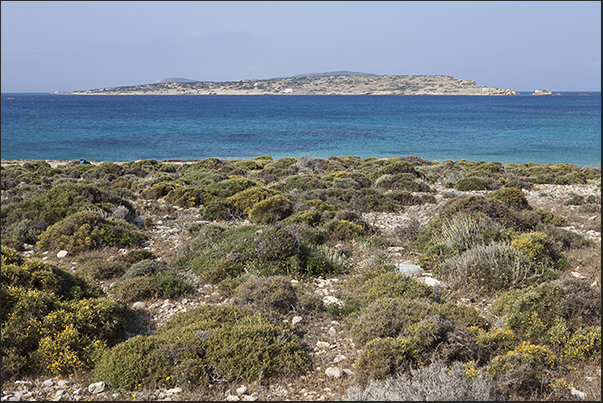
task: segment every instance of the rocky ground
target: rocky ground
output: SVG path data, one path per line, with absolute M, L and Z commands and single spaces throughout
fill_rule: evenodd
M 346 389 L 354 384 L 354 364 L 359 352 L 345 327 L 325 314 L 314 314 L 310 316 L 299 316 L 293 313 L 285 320 L 304 337 L 313 365 L 312 372 L 299 378 L 282 378 L 263 383 L 236 384 L 214 390 L 194 391 L 175 389 L 161 389 L 116 393 L 106 390 L 104 384 L 92 384 L 85 374 L 77 374 L 67 379 L 51 378 L 22 379 L 12 383 L 2 384 L 2 401 L 38 400 L 65 401 L 81 401 L 150 400 L 154 401 L 193 400 L 261 401 L 268 400 L 346 400 Z M 566 229 L 579 233 L 595 241 L 598 247 L 589 251 L 590 255 L 580 255 L 570 256 L 570 269 L 567 275 L 585 279 L 594 287 L 600 288 L 601 277 L 600 260 L 600 245 L 601 241 L 600 224 L 595 226 L 595 221 L 600 219 L 600 214 L 582 212 L 578 206 L 567 206 L 564 202 L 574 195 L 591 195 L 600 197 L 600 181 L 583 185 L 535 185 L 533 189 L 524 191 L 532 208 L 540 208 L 551 211 L 568 219 L 569 223 Z M 175 250 L 187 241 L 185 227 L 196 220 L 194 210 L 181 209 L 157 221 L 147 248 L 166 261 L 173 259 Z M 133 304 L 133 308 L 143 311 L 153 320 L 155 327 L 161 326 L 173 315 L 204 304 L 225 304 L 231 302 L 221 296 L 212 285 L 203 285 L 194 294 L 178 300 L 141 301 Z M 440 212 L 447 200 L 459 192 L 453 190 L 440 188 L 437 194 L 437 203 L 410 207 L 398 214 L 386 213 L 368 213 L 364 218 L 388 236 L 394 236 L 396 227 L 406 224 L 411 220 L 417 220 L 422 227 Z M 583 390 L 587 400 L 600 400 L 601 369 L 585 368 L 576 374 L 583 384 L 592 385 L 592 390 Z M 326 279 L 318 278 L 312 284 L 316 293 L 323 297 L 323 301 L 332 303 L 339 278 Z M 389 259 L 395 263 L 414 263 L 415 254 L 403 247 L 389 249 Z M 74 269 L 78 259 L 73 256 L 58 257 L 47 253 L 42 259 Z M 486 314 L 491 301 L 474 299 L 469 296 L 461 296 L 460 302 L 473 305 Z M 424 279 L 430 278 L 430 273 L 421 272 L 416 275 Z M 101 284 L 106 291 L 111 284 Z M 598 257 L 589 256 L 598 252 Z

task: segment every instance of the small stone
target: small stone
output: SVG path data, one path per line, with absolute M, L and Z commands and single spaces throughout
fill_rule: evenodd
M 571 388 L 570 393 L 572 396 L 581 400 L 585 400 L 587 398 L 587 394 L 574 388 Z
M 327 306 L 330 305 L 336 304 L 340 306 L 343 306 L 344 304 L 342 301 L 337 298 L 333 296 L 325 296 L 323 299 L 323 304 Z
M 229 401 L 238 401 L 241 399 L 238 396 L 234 395 L 228 395 L 227 397 L 226 395 L 226 400 Z
M 339 354 L 341 355 L 337 355 L 333 360 L 333 363 L 336 364 L 346 359 L 347 357 L 345 355 Z
M 292 319 L 292 325 L 295 325 L 303 323 L 303 318 L 300 316 L 294 316 Z
M 102 393 L 105 389 L 106 384 L 102 381 L 88 385 L 88 392 L 92 394 L 97 394 Z
M 344 374 L 342 370 L 340 368 L 336 367 L 329 367 L 325 370 L 325 374 L 329 377 L 336 378 L 336 379 L 341 378 Z
M 247 387 L 242 385 L 242 386 L 236 389 L 236 393 L 240 395 L 242 395 L 246 393 L 247 391 Z
M 137 302 L 136 302 L 132 305 L 132 309 L 137 310 L 144 310 L 146 308 L 146 304 L 144 302 L 140 301 Z
M 54 384 L 54 380 L 52 379 L 48 379 L 46 380 L 42 383 L 42 387 L 52 387 Z
M 70 382 L 67 380 L 60 380 L 58 383 L 58 387 L 63 389 L 69 386 Z
M 579 272 L 571 271 L 571 275 L 576 278 L 579 279 L 584 279 L 585 277 L 580 273 Z
M 431 277 L 424 276 L 419 278 L 420 281 L 429 286 L 433 287 L 442 285 L 443 283 L 440 281 Z
M 330 344 L 330 343 L 322 341 L 318 341 L 316 344 L 317 348 L 322 349 L 324 349 L 329 348 Z
M 68 254 L 68 252 L 64 250 L 62 250 L 58 252 L 56 256 L 58 257 L 56 258 L 63 258 L 67 256 Z
M 331 326 L 328 331 L 328 334 L 332 335 L 332 336 L 336 334 L 337 332 L 337 330 L 332 326 Z
M 181 393 L 182 391 L 182 389 L 180 388 L 174 388 L 167 390 L 166 393 L 168 396 Z
M 243 400 L 246 401 L 257 401 L 258 399 L 258 397 L 256 396 L 247 395 L 243 395 Z

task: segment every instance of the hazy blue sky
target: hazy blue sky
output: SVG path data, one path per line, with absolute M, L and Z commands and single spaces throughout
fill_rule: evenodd
M 68 91 L 150 83 L 159 79 L 178 77 L 206 81 L 283 77 L 305 73 L 345 70 L 390 75 L 439 74 L 476 80 L 478 85 L 493 86 L 529 91 L 540 88 L 556 91 L 601 91 L 601 1 L 595 1 L 443 1 L 337 1 L 333 2 L 283 1 L 183 1 L 99 1 L 1 1 L 1 92 L 39 92 Z

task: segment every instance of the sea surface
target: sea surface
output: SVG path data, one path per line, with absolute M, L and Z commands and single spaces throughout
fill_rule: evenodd
M 552 96 L 447 96 L 283 95 L 228 96 L 224 95 L 130 95 L 122 96 L 1 93 L 1 159 L 128 160 L 148 159 L 165 160 L 198 160 L 210 157 L 222 159 L 247 159 L 267 154 L 275 158 L 308 156 L 314 158 L 350 156 L 388 158 L 412 155 L 432 161 L 458 160 L 495 161 L 506 163 L 570 163 L 583 167 L 601 167 L 601 92 L 563 92 Z

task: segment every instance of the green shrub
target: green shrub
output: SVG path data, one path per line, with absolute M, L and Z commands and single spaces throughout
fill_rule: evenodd
M 322 220 L 322 214 L 315 210 L 303 210 L 290 216 L 283 220 L 285 223 L 289 223 L 306 224 L 312 226 L 316 226 L 320 224 Z
M 293 210 L 290 202 L 288 198 L 280 194 L 269 197 L 264 200 L 257 202 L 251 209 L 248 214 L 251 221 L 255 223 L 271 224 L 281 220 L 291 215 Z
M 156 200 L 162 198 L 166 196 L 172 191 L 177 188 L 176 184 L 168 182 L 161 182 L 157 183 L 142 191 L 141 194 L 145 199 L 151 199 Z
M 461 191 L 473 191 L 486 190 L 487 188 L 486 181 L 480 177 L 470 176 L 469 177 L 465 177 L 458 180 L 454 186 L 455 189 Z
M 36 222 L 43 220 L 49 225 L 57 222 L 76 212 L 89 209 L 110 211 L 110 207 L 123 205 L 133 214 L 134 210 L 129 202 L 101 190 L 96 186 L 81 184 L 73 184 L 69 183 L 56 186 L 44 192 L 24 200 L 19 203 L 2 208 L 2 225 L 8 225 L 26 219 Z
M 324 224 L 323 227 L 328 233 L 330 239 L 337 240 L 347 240 L 351 239 L 356 238 L 364 234 L 365 232 L 362 226 L 349 221 L 344 220 L 332 219 Z
M 94 370 L 94 379 L 103 380 L 114 390 L 131 390 L 158 386 L 165 387 L 177 386 L 184 387 L 209 386 L 214 379 L 223 379 L 228 382 L 249 382 L 278 376 L 300 374 L 308 368 L 307 359 L 300 341 L 286 326 L 270 324 L 258 313 L 254 314 L 249 308 L 225 305 L 221 306 L 204 306 L 174 316 L 152 336 L 132 338 L 114 347 L 104 355 Z
M 274 311 L 283 314 L 287 314 L 297 306 L 297 296 L 289 278 L 284 276 L 279 276 L 257 277 L 253 276 L 235 289 L 233 299 L 235 303 L 242 305 L 246 305 L 268 311 Z
M 519 188 L 507 187 L 492 192 L 487 195 L 486 198 L 497 200 L 509 207 L 517 210 L 532 209 L 528 202 L 523 191 Z
M 81 266 L 77 269 L 77 273 L 85 275 L 97 280 L 107 280 L 122 276 L 126 270 L 126 264 L 120 261 L 111 261 L 99 256 L 99 257 L 89 259 Z
M 502 355 L 497 356 L 493 358 L 487 368 L 488 372 L 494 381 L 505 391 L 512 394 L 527 397 L 532 395 L 534 391 L 538 391 L 545 382 L 554 373 L 551 371 L 557 368 L 559 361 L 558 357 L 552 353 L 549 349 L 543 346 L 531 344 L 525 342 L 520 346 Z
M 176 187 L 168 193 L 165 198 L 166 202 L 183 207 L 193 207 L 208 203 L 213 200 L 212 196 L 202 188 L 198 187 Z
M 246 178 L 232 178 L 221 181 L 207 185 L 207 192 L 217 197 L 222 198 L 227 198 L 233 196 L 238 193 L 255 187 L 261 186 L 261 183 L 259 181 Z
M 278 194 L 276 191 L 262 187 L 256 186 L 239 192 L 228 198 L 228 201 L 232 202 L 234 205 L 248 215 L 256 203 L 264 200 L 270 197 Z
M 120 248 L 132 246 L 139 246 L 148 238 L 134 226 L 123 220 L 115 219 L 105 219 L 95 212 L 82 212 L 73 214 L 46 229 L 40 236 L 37 247 L 44 250 L 55 249 L 53 250 L 63 249 L 72 252 L 86 251 L 104 246 L 114 246 Z
M 161 294 L 161 290 L 158 285 L 155 284 L 150 277 L 133 277 L 122 280 L 111 287 L 111 291 L 116 299 L 128 303 L 146 300 L 154 298 L 158 298 Z
M 437 295 L 430 287 L 425 284 L 420 282 L 414 277 L 393 272 L 387 272 L 367 280 L 362 286 L 361 292 L 363 300 L 370 302 L 383 297 L 400 298 L 424 298 L 433 300 L 437 300 Z
M 2 253 L 1 287 L 2 313 L 2 368 L 3 380 L 39 374 L 46 374 L 66 376 L 93 367 L 96 359 L 106 347 L 113 345 L 123 338 L 127 331 L 133 331 L 140 323 L 136 318 L 135 313 L 122 304 L 105 298 L 99 286 L 60 267 L 38 261 L 13 258 L 11 250 L 3 248 Z
M 134 264 L 142 260 L 149 259 L 153 260 L 157 258 L 153 253 L 145 249 L 136 249 L 128 252 L 117 257 L 117 260 L 124 263 L 129 267 Z
M 229 200 L 221 199 L 210 201 L 210 202 L 204 205 L 200 213 L 200 218 L 204 220 L 211 221 L 228 221 L 242 217 L 244 213 Z
M 565 320 L 567 312 L 567 304 L 563 290 L 558 286 L 548 283 L 544 283 L 537 285 L 533 285 L 523 289 L 507 291 L 500 296 L 491 306 L 491 312 L 503 318 L 506 327 L 512 330 L 520 341 L 526 341 L 536 344 L 546 344 L 548 340 L 548 330 L 557 324 L 558 319 Z

